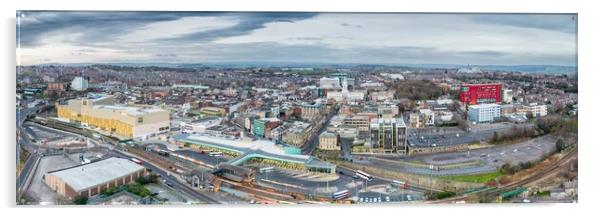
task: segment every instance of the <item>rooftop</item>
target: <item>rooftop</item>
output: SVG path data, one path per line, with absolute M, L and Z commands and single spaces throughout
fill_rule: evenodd
M 318 160 L 311 156 L 307 155 L 290 154 L 285 152 L 284 148 L 269 140 L 253 140 L 231 139 L 224 137 L 220 137 L 201 134 L 179 134 L 174 137 L 175 140 L 179 141 L 208 146 L 229 151 L 239 152 L 242 155 L 229 162 L 234 165 L 241 162 L 254 157 L 264 158 L 295 163 L 300 163 L 310 167 L 329 167 L 334 165 Z
M 483 104 L 473 105 L 469 106 L 469 108 L 473 108 L 477 109 L 484 108 L 501 107 L 499 106 L 501 105 L 497 104 L 491 103 L 493 104 Z
M 126 159 L 113 157 L 95 162 L 61 170 L 53 171 L 48 173 L 61 179 L 72 188 L 76 191 L 80 191 L 104 183 L 112 181 L 115 179 L 120 178 L 144 169 L 144 167 L 137 164 Z
M 151 107 L 137 107 L 122 105 L 95 105 L 94 108 L 97 109 L 108 109 L 120 111 L 136 116 L 137 115 L 141 115 L 158 112 L 164 111 L 163 109 Z

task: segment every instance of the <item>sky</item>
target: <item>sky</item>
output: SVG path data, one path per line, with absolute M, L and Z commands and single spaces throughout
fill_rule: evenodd
M 144 12 L 52 11 L 17 11 L 17 64 L 25 65 L 56 63 L 219 63 L 253 62 L 294 63 L 312 63 L 403 64 L 539 65 L 553 65 L 576 66 L 577 44 L 576 14 L 422 14 L 400 13 L 292 13 L 280 12 L 262 13 L 240 12 Z

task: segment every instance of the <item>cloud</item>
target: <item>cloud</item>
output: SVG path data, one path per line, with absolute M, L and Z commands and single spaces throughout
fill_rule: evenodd
M 65 63 L 92 62 L 103 63 L 127 61 L 149 63 L 175 62 L 180 63 L 272 61 L 331 63 L 388 63 L 411 64 L 415 63 L 502 64 L 542 64 L 575 65 L 576 43 L 575 21 L 568 15 L 482 14 L 408 14 L 386 13 L 318 13 L 174 12 L 142 12 L 18 11 L 24 14 L 19 23 L 21 63 L 26 64 L 42 63 L 45 59 Z

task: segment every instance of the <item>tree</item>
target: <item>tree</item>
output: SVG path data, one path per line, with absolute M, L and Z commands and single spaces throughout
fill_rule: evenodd
M 88 198 L 85 196 L 79 196 L 74 198 L 73 203 L 77 205 L 83 205 L 87 204 Z
M 566 148 L 564 141 L 562 139 L 558 139 L 556 142 L 556 152 L 560 152 Z
M 499 136 L 496 130 L 493 135 L 492 141 L 494 144 L 498 142 L 499 140 Z

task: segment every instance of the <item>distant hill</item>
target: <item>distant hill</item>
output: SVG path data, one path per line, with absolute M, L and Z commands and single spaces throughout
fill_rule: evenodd
M 364 68 L 368 67 L 381 68 L 428 68 L 451 69 L 478 69 L 482 71 L 519 72 L 532 73 L 557 74 L 573 74 L 577 72 L 577 67 L 573 66 L 551 65 L 471 65 L 449 64 L 370 64 L 348 63 L 307 63 L 285 62 L 211 62 L 209 63 L 105 63 L 108 65 L 134 67 L 152 67 L 191 68 L 240 68 L 263 67 L 296 67 L 331 68 L 349 68 L 360 67 Z M 85 63 L 71 64 L 51 63 L 49 64 L 41 64 L 38 66 L 46 66 L 50 65 L 61 66 L 86 66 L 104 63 Z

